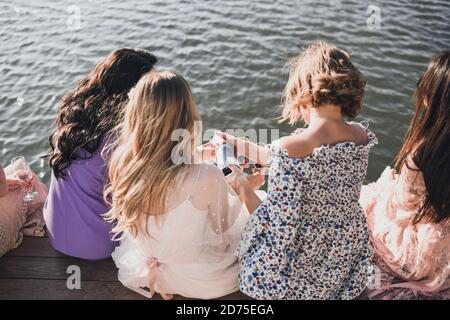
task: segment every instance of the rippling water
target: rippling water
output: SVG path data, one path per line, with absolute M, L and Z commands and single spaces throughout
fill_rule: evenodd
M 325 39 L 348 50 L 366 78 L 368 83 L 364 111 L 358 120 L 369 120 L 371 129 L 379 136 L 380 144 L 373 149 L 369 169 L 369 181 L 375 179 L 399 149 L 411 114 L 411 95 L 419 75 L 424 71 L 429 58 L 432 54 L 450 46 L 450 10 L 448 1 L 377 1 L 381 11 L 381 29 L 369 29 L 366 22 L 369 1 L 268 0 L 186 1 L 121 1 L 92 0 L 77 4 L 67 1 L 46 1 L 33 2 L 20 0 L 0 4 L 0 160 L 4 165 L 15 155 L 22 154 L 31 160 L 34 168 L 48 181 L 48 167 L 39 157 L 47 151 L 47 135 L 52 130 L 59 99 L 97 62 L 116 47 L 143 47 L 156 53 L 159 58 L 159 68 L 180 71 L 190 82 L 206 128 L 271 128 L 279 126 L 276 119 L 281 92 L 287 77 L 283 67 L 287 59 L 294 56 L 308 43 L 317 39 Z M 80 12 L 79 29 L 73 16 Z M 283 125 L 282 132 L 287 133 L 292 129 Z

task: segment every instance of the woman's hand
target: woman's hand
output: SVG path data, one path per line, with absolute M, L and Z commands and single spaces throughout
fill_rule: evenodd
M 260 169 L 252 169 L 253 173 L 248 175 L 243 172 L 242 170 L 238 170 L 236 166 L 230 166 L 232 173 L 226 177 L 227 180 L 230 185 L 235 191 L 238 195 L 241 190 L 248 187 L 252 190 L 256 190 L 260 188 L 265 182 L 265 178 L 264 171 Z
M 21 179 L 13 178 L 7 178 L 6 180 L 6 184 L 8 188 L 8 190 L 15 190 L 26 186 L 26 183 L 20 180 Z
M 242 193 L 246 188 L 253 188 L 250 184 L 246 174 L 238 167 L 234 165 L 230 165 L 229 167 L 232 171 L 232 173 L 226 176 L 226 179 L 228 183 L 238 195 Z
M 215 146 L 210 142 L 207 143 L 202 145 L 201 145 L 196 148 L 196 153 L 195 158 L 201 162 L 206 162 L 210 160 L 216 156 Z
M 252 189 L 253 190 L 257 190 L 262 186 L 264 185 L 265 181 L 265 168 L 257 169 L 255 168 L 251 170 L 253 173 L 249 175 L 247 175 L 247 179 Z
M 216 148 L 223 144 L 227 143 L 236 147 L 237 147 L 238 143 L 240 139 L 230 134 L 228 134 L 222 131 L 217 130 L 216 132 L 215 130 L 214 136 L 211 140 L 210 143 Z
M 9 177 L 8 179 L 6 176 L 2 166 L 0 164 L 0 197 L 3 197 L 7 195 L 9 190 L 15 190 L 26 186 L 26 183 L 17 178 Z
M 238 195 L 240 199 L 246 206 L 249 212 L 250 213 L 254 212 L 261 203 L 261 201 L 252 188 L 252 187 L 247 176 L 239 167 L 231 165 L 229 168 L 232 170 L 232 173 L 227 176 L 226 178 L 228 182 Z
M 238 157 L 242 156 L 250 160 L 263 166 L 268 165 L 267 153 L 264 147 L 245 139 L 236 137 L 230 134 L 220 131 L 216 131 L 214 136 L 210 143 L 216 148 L 221 145 L 226 143 L 234 146 L 235 150 L 235 156 Z

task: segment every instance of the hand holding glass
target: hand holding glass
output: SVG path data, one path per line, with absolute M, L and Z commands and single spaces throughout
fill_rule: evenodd
M 25 195 L 22 199 L 28 202 L 30 202 L 39 194 L 33 190 L 33 179 L 34 177 L 32 171 L 22 155 L 11 160 L 12 170 L 13 168 L 13 173 L 17 178 L 25 183 Z

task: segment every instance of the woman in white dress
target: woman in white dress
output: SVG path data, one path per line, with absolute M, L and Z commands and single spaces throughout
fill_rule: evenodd
M 110 162 L 109 173 L 110 184 L 105 192 L 105 198 L 109 199 L 112 206 L 105 219 L 115 223 L 113 231 L 122 244 L 111 254 L 119 270 L 118 277 L 125 286 L 147 297 L 151 297 L 156 291 L 169 300 L 175 293 L 186 297 L 207 299 L 220 297 L 238 290 L 237 274 L 239 270 L 233 254 L 248 219 L 248 213 L 233 190 L 229 187 L 221 171 L 215 166 L 208 164 L 193 164 L 196 152 L 194 142 L 199 134 L 194 123 L 201 120 L 195 106 L 188 83 L 180 76 L 171 72 L 151 71 L 141 79 L 131 93 L 130 100 L 126 108 L 123 123 L 119 129 L 119 138 Z

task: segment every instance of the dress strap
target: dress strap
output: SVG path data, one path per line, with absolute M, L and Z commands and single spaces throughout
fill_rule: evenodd
M 194 188 L 197 184 L 198 180 L 200 176 L 200 174 L 202 170 L 202 166 L 200 165 L 199 164 L 199 168 L 197 172 L 196 178 L 194 182 Z
M 367 130 L 369 127 L 369 122 L 365 120 L 360 121 L 359 123 L 363 128 Z
M 192 185 L 188 184 L 191 186 L 189 187 L 190 191 L 185 195 L 185 201 L 191 199 L 191 196 L 194 191 L 197 190 L 198 183 L 202 169 L 203 164 L 199 164 L 197 165 L 193 165 L 197 167 L 197 171 L 194 175 L 195 177 L 193 181 L 192 180 Z M 191 169 L 192 171 L 192 166 Z M 187 181 L 186 179 L 185 182 Z
M 357 124 L 367 131 L 369 127 L 369 122 L 365 120 L 363 120 L 359 122 L 352 121 L 348 122 L 351 124 Z
M 196 190 L 198 183 L 199 178 L 202 170 L 202 165 L 200 165 L 202 164 L 198 165 L 198 169 L 196 175 L 195 174 L 195 179 L 193 183 L 193 187 L 192 190 Z

